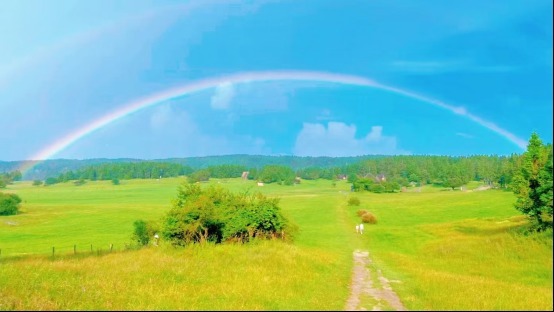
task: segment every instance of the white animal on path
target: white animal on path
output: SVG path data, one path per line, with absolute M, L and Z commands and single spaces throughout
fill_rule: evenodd
M 359 233 L 360 228 L 359 225 L 357 225 L 355 226 L 356 232 L 357 233 Z
M 364 227 L 363 223 L 359 225 L 359 228 L 360 234 L 363 234 Z

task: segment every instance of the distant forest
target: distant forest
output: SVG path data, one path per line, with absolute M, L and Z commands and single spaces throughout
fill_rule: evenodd
M 494 186 L 504 187 L 510 183 L 516 169 L 521 161 L 521 155 L 515 154 L 508 156 L 468 156 L 464 157 L 442 156 L 370 156 L 348 157 L 314 157 L 237 155 L 150 160 L 124 159 L 56 160 L 47 160 L 38 164 L 23 176 L 15 171 L 22 162 L 0 162 L 0 172 L 14 180 L 44 180 L 45 185 L 76 180 L 120 180 L 141 178 L 152 179 L 181 176 L 188 176 L 189 181 L 205 181 L 211 178 L 230 178 L 241 177 L 244 171 L 249 173 L 247 178 L 268 183 L 274 182 L 288 184 L 298 183 L 299 179 L 327 179 L 331 180 L 346 179 L 359 189 L 370 189 L 377 187 L 382 191 L 394 191 L 406 186 L 433 184 L 449 187 L 459 187 L 472 180 L 481 181 Z
M 381 156 L 331 157 L 314 157 L 280 156 L 244 155 L 228 155 L 224 156 L 215 156 L 159 159 L 149 160 L 133 159 L 129 158 L 109 159 L 104 158 L 80 160 L 62 159 L 46 160 L 42 162 L 38 162 L 32 169 L 22 175 L 22 180 L 43 180 L 49 177 L 56 177 L 69 171 L 76 171 L 88 167 L 104 164 L 131 163 L 164 163 L 177 164 L 192 168 L 194 170 L 202 169 L 212 166 L 232 164 L 239 165 L 249 168 L 260 168 L 266 165 L 281 165 L 290 167 L 294 170 L 310 167 L 322 167 L 324 168 L 342 166 L 350 164 L 366 159 L 385 157 Z M 0 161 L 0 173 L 6 173 L 18 170 L 26 161 Z

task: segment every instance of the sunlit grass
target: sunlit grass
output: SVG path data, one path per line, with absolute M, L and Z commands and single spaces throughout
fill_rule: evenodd
M 389 194 L 356 193 L 361 202 L 360 206 L 347 206 L 350 185 L 343 180 L 334 185 L 329 181 L 306 181 L 294 186 L 266 185 L 259 188 L 254 182 L 235 179 L 210 181 L 239 192 L 260 192 L 281 198 L 283 213 L 300 228 L 294 244 L 272 241 L 241 245 L 196 246 L 179 249 L 166 245 L 138 250 L 123 251 L 125 244 L 129 244 L 133 221 L 137 219 L 159 220 L 168 209 L 183 178 L 124 181 L 116 187 L 109 181 L 89 182 L 79 187 L 69 183 L 37 188 L 26 182 L 10 185 L 6 191 L 18 193 L 24 201 L 21 215 L 0 218 L 0 310 L 118 310 L 337 310 L 343 308 L 349 294 L 349 285 L 353 266 L 352 253 L 355 249 L 369 250 L 373 261 L 369 268 L 373 275 L 380 269 L 409 310 L 552 310 L 552 233 L 529 236 L 521 235 L 527 221 L 513 208 L 514 196 L 509 192 L 493 190 L 477 192 L 450 191 L 425 185 L 421 190 Z M 359 218 L 355 212 L 364 208 L 377 216 L 378 224 L 366 226 L 364 235 L 357 235 L 353 229 Z M 361 297 L 362 303 L 370 307 L 376 303 L 374 299 Z M 383 310 L 391 308 L 381 302 Z M 114 245 L 114 251 L 109 253 L 110 244 Z
M 367 226 L 366 247 L 372 251 L 378 264 L 389 278 L 402 281 L 394 286 L 407 307 L 418 310 L 552 310 L 552 238 L 543 234 L 541 239 L 521 235 L 526 224 L 524 216 L 518 216 L 513 206 L 513 195 L 502 191 L 488 191 L 471 193 L 457 192 L 431 193 L 426 196 L 407 197 L 415 194 L 381 196 L 377 194 L 367 194 L 361 198 L 369 210 L 374 212 L 380 221 L 377 225 Z M 351 209 L 350 214 L 355 217 L 355 209 Z
M 4 262 L 0 271 L 0 286 L 2 293 L 0 300 L 0 309 L 31 310 L 35 309 L 76 310 L 108 309 L 143 310 L 283 310 L 292 308 L 303 310 L 336 310 L 342 308 L 347 282 L 341 275 L 343 263 L 336 254 L 319 250 L 304 250 L 289 244 L 275 241 L 245 245 L 197 246 L 193 248 L 174 250 L 170 248 L 149 248 L 138 251 L 80 258 L 71 257 L 54 260 L 35 258 Z M 24 297 L 22 291 L 33 295 Z

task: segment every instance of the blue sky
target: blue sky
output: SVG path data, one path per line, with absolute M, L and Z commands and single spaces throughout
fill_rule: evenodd
M 552 1 L 527 1 L 389 1 L 310 0 L 270 1 L 165 1 L 5 0 L 0 3 L 0 140 L 0 160 L 20 160 L 32 158 L 64 137 L 136 100 L 200 80 L 250 71 L 272 71 L 279 70 L 316 71 L 361 76 L 387 86 L 414 93 L 458 107 L 526 141 L 535 130 L 545 142 L 552 142 Z M 49 157 L 62 158 L 132 157 L 145 159 L 232 154 L 300 155 L 305 156 L 346 156 L 370 154 L 410 154 L 461 155 L 522 153 L 522 148 L 504 136 L 463 115 L 400 94 L 379 89 L 325 82 L 290 81 L 222 83 L 210 89 L 162 102 L 119 119 L 81 138 Z

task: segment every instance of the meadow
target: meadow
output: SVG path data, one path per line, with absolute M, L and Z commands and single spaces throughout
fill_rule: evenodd
M 449 191 L 430 186 L 393 194 L 350 193 L 350 183 L 341 180 L 335 184 L 328 180 L 306 181 L 292 187 L 270 184 L 258 188 L 254 182 L 237 179 L 210 180 L 238 192 L 259 192 L 280 198 L 284 214 L 300 228 L 293 243 L 278 241 L 256 241 L 246 244 L 197 245 L 179 249 L 163 243 L 138 250 L 129 247 L 135 219 L 160 220 L 169 208 L 183 177 L 155 180 L 122 180 L 119 186 L 107 181 L 90 181 L 79 187 L 70 182 L 48 186 L 32 186 L 29 181 L 10 184 L 5 191 L 17 193 L 23 200 L 20 215 L 0 217 L 0 310 L 339 310 L 343 310 L 348 297 L 353 265 L 352 254 L 355 249 L 368 250 L 372 259 L 369 270 L 382 272 L 407 308 L 411 310 L 553 310 L 552 232 L 523 236 L 527 221 L 513 208 L 514 194 L 500 190 L 474 191 L 480 183 L 474 182 L 467 186 L 468 191 Z M 356 234 L 353 226 L 360 221 L 356 213 L 360 209 L 370 210 L 377 218 L 377 224 L 367 225 L 363 235 Z M 347 206 L 349 196 L 359 197 L 361 206 Z

